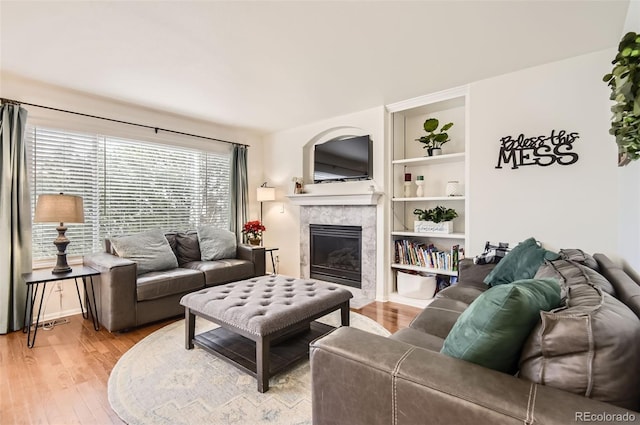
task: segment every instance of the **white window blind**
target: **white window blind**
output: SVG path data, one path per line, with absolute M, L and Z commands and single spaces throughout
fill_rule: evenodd
M 195 229 L 200 224 L 212 224 L 221 228 L 229 228 L 230 206 L 230 150 L 212 152 L 112 137 L 33 127 L 27 127 L 27 137 L 33 199 L 33 212 L 38 194 L 62 192 L 82 196 L 85 210 L 85 224 L 68 225 L 67 235 L 71 241 L 67 251 L 70 256 L 102 250 L 104 237 L 131 234 L 155 228 L 166 231 Z M 55 247 L 52 242 L 56 235 L 55 224 L 34 224 L 33 241 L 33 259 L 37 260 L 55 257 Z

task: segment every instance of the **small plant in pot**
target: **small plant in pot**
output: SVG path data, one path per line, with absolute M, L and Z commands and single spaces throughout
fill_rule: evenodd
M 447 132 L 453 125 L 453 123 L 444 124 L 438 132 L 439 120 L 435 118 L 428 118 L 423 125 L 424 129 L 428 134 L 415 140 L 424 144 L 423 148 L 427 150 L 429 156 L 440 155 L 442 152 L 441 147 L 450 140 Z
M 453 229 L 452 220 L 458 216 L 457 212 L 453 209 L 440 206 L 434 207 L 436 208 L 425 210 L 419 209 L 415 209 L 413 213 L 416 215 L 418 220 L 414 221 L 414 231 L 421 233 L 425 232 L 436 233 L 452 233 Z

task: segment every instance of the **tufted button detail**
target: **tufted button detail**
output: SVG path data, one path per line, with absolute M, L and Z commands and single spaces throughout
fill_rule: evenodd
M 270 293 L 268 292 L 273 292 L 273 289 L 271 288 L 267 288 L 269 289 L 265 289 L 265 292 Z
M 261 298 L 271 298 L 274 296 L 271 294 L 266 294 L 261 296 L 263 297 Z
M 290 277 L 285 279 L 287 280 L 285 281 L 290 282 L 292 282 L 296 279 L 291 277 Z
M 307 293 L 307 296 L 312 297 L 316 296 L 315 295 L 315 291 L 314 293 Z
M 294 295 L 290 293 L 284 295 L 286 296 L 284 297 L 288 298 L 292 298 Z
M 293 290 L 293 288 L 287 288 L 286 287 L 285 292 L 292 292 Z
M 241 299 L 247 299 L 248 297 L 248 295 L 244 295 L 239 297 Z
M 267 306 L 271 304 L 271 301 L 262 301 L 260 304 L 260 305 L 265 306 Z
M 293 303 L 290 301 L 285 301 L 284 304 L 286 305 L 290 305 Z
M 338 289 L 335 287 L 330 287 L 327 289 L 332 291 Z

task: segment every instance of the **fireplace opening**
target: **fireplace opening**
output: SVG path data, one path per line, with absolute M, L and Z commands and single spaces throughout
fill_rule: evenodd
M 310 277 L 358 288 L 362 288 L 361 256 L 362 248 L 362 226 L 321 225 L 310 224 Z

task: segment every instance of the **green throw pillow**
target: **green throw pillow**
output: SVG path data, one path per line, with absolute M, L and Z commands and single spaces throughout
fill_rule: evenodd
M 559 258 L 558 254 L 547 250 L 539 246 L 534 238 L 529 238 L 519 244 L 500 261 L 483 281 L 490 286 L 506 284 L 523 279 L 529 279 L 534 277 L 539 267 L 543 264 L 545 259 L 550 260 L 555 260 Z
M 515 373 L 522 348 L 527 338 L 540 319 L 540 311 L 547 311 L 561 306 L 560 287 L 556 279 L 527 279 L 491 288 L 479 296 L 460 316 L 445 340 L 441 352 L 446 355 L 474 363 L 502 372 Z

